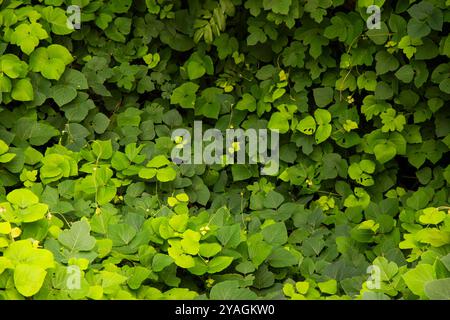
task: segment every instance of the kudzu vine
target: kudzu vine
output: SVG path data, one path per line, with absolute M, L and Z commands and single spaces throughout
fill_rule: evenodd
M 448 0 L 389 1 L 379 0 L 307 0 L 70 0 L 0 0 L 0 299 L 445 299 L 449 299 L 450 273 L 450 109 L 450 39 L 448 32 L 450 13 Z M 261 162 L 234 164 L 219 161 L 211 164 L 174 162 L 171 153 L 189 142 L 171 134 L 178 129 L 192 134 L 195 121 L 202 121 L 203 129 L 216 129 L 224 134 L 230 129 L 278 131 L 279 170 L 266 175 Z M 226 151 L 232 155 L 249 149 L 235 142 Z M 373 8 L 380 8 L 379 23 L 366 23 L 373 18 Z

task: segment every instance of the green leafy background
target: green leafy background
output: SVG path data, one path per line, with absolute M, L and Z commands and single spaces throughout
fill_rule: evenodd
M 450 15 L 449 0 L 352 1 L 330 0 L 205 0 L 110 0 L 0 0 L 0 299 L 272 299 L 449 299 L 450 265 L 449 151 L 450 143 L 450 38 L 448 34 Z M 170 138 L 175 128 L 192 128 L 194 120 L 202 120 L 205 128 L 266 128 L 280 130 L 280 172 L 273 176 L 260 176 L 260 165 L 176 165 L 170 161 L 170 153 L 177 143 Z M 81 30 L 66 27 L 68 5 L 81 6 Z M 368 6 L 381 6 L 381 29 L 367 30 Z M 367 286 L 367 268 L 373 264 L 380 272 L 380 288 Z M 77 266 L 81 276 L 79 288 L 69 288 L 72 266 Z

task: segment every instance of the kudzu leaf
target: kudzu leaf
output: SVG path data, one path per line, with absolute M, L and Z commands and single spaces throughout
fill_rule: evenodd
M 196 99 L 196 93 L 199 88 L 200 87 L 196 84 L 191 82 L 188 82 L 183 84 L 174 90 L 171 96 L 170 100 L 171 104 L 179 104 L 184 108 L 194 108 L 195 103 Z
M 208 264 L 208 273 L 216 273 L 221 271 L 225 269 L 232 263 L 233 259 L 233 257 L 223 256 L 217 256 L 212 259 Z
M 192 60 L 193 61 L 189 61 L 187 65 L 187 70 L 190 81 L 191 80 L 197 79 L 203 76 L 206 72 L 206 70 L 202 63 Z
M 57 85 L 51 88 L 51 96 L 57 104 L 60 108 L 61 107 L 67 104 L 75 99 L 77 95 L 77 92 L 75 88 L 70 86 L 64 85 Z
M 215 243 L 201 243 L 199 249 L 199 254 L 203 257 L 209 258 L 214 256 L 219 253 L 222 249 L 222 248 L 219 244 Z M 210 266 L 211 268 L 211 263 Z
M 9 202 L 18 206 L 21 208 L 26 208 L 38 203 L 39 202 L 39 198 L 31 191 L 27 189 L 17 189 L 12 191 L 7 195 L 7 199 Z
M 377 144 L 374 148 L 373 151 L 376 157 L 377 161 L 378 161 L 383 164 L 394 158 L 397 153 L 395 146 L 393 143 L 388 142 L 386 143 Z
M 9 78 L 14 79 L 26 76 L 28 67 L 26 63 L 20 60 L 16 55 L 10 54 L 5 54 L 0 57 L 0 72 L 6 74 Z
M 275 246 L 282 245 L 286 243 L 288 239 L 288 236 L 285 224 L 283 223 L 276 223 L 265 227 L 262 231 L 263 237 L 264 235 L 264 240 L 268 243 Z
M 105 132 L 108 127 L 110 123 L 110 119 L 105 115 L 102 113 L 97 113 L 94 117 L 92 121 L 93 127 L 96 133 L 101 134 Z
M 275 209 L 279 207 L 283 202 L 284 201 L 284 197 L 279 193 L 272 190 L 265 195 L 264 202 L 263 201 L 264 207 L 269 208 Z
M 316 122 L 314 118 L 311 116 L 309 115 L 307 116 L 299 122 L 298 127 L 297 127 L 299 131 L 307 135 L 313 135 L 316 131 Z
M 222 244 L 223 246 L 228 247 L 234 248 L 235 247 L 240 243 L 240 229 L 239 224 L 235 224 L 231 226 L 224 226 L 219 229 L 217 235 L 218 239 Z
M 285 133 L 289 131 L 289 121 L 288 123 L 289 116 L 283 113 L 279 112 L 274 112 L 276 113 L 273 113 L 268 124 L 268 128 L 272 130 L 277 130 L 281 133 Z
M 425 283 L 424 291 L 426 296 L 430 299 L 433 300 L 450 300 L 450 278 L 446 278 L 442 279 L 439 279 L 430 281 Z
M 14 272 L 14 283 L 19 293 L 26 297 L 30 297 L 38 293 L 42 286 L 47 273 L 44 268 L 38 266 L 25 264 L 20 264 L 15 267 Z
M 400 80 L 406 83 L 410 83 L 412 81 L 414 76 L 414 72 L 413 68 L 409 65 L 406 65 L 402 67 L 394 74 Z
M 171 167 L 165 167 L 167 168 L 158 169 L 157 172 L 156 176 L 159 181 L 164 182 L 168 182 L 174 180 L 176 177 L 176 171 Z
M 320 290 L 324 293 L 331 294 L 335 294 L 337 291 L 337 281 L 334 279 L 330 279 L 329 281 L 317 283 Z
M 89 251 L 93 249 L 96 242 L 95 238 L 90 235 L 90 231 L 91 229 L 88 222 L 84 220 L 82 220 L 73 223 L 70 229 L 62 231 L 58 238 L 58 241 L 72 252 L 83 251 Z
M 315 140 L 317 144 L 319 144 L 325 141 L 330 137 L 332 130 L 332 126 L 329 124 L 325 124 L 323 125 L 319 125 L 317 128 L 315 135 Z
M 316 103 L 318 107 L 322 108 L 332 102 L 333 98 L 333 89 L 329 87 L 325 87 L 323 88 L 317 88 L 313 90 L 313 95 Z
M 112 240 L 113 242 L 113 246 L 123 246 L 127 245 L 133 240 L 136 235 L 136 230 L 131 226 L 127 224 L 113 224 L 115 225 L 110 225 L 108 229 L 108 238 Z
M 425 295 L 425 284 L 430 281 L 435 280 L 434 272 L 432 266 L 428 264 L 418 264 L 415 268 L 408 271 L 402 276 L 406 284 L 411 291 L 416 295 L 422 297 Z
M 161 271 L 168 266 L 173 263 L 174 260 L 169 256 L 164 254 L 158 253 L 153 257 L 152 264 L 152 270 L 156 272 L 160 272 Z
M 254 292 L 247 288 L 240 288 L 238 280 L 225 280 L 227 281 L 220 282 L 215 285 L 212 288 L 210 292 L 210 299 L 215 300 L 231 300 L 229 299 L 238 300 L 252 300 L 257 298 L 257 296 Z
M 256 99 L 251 95 L 247 93 L 246 93 L 242 96 L 242 100 L 241 100 L 237 103 L 236 108 L 238 110 L 247 110 L 251 112 L 254 112 L 256 109 Z
M 322 109 L 317 109 L 314 114 L 316 121 L 319 126 L 329 124 L 331 121 L 331 115 L 329 111 Z
M 32 101 L 34 98 L 34 91 L 31 83 L 29 79 L 19 79 L 15 84 L 13 88 L 11 93 L 11 97 L 15 100 L 20 101 Z
M 280 1 L 274 0 L 263 0 L 263 6 L 265 10 L 269 10 L 270 9 L 275 13 L 284 14 L 288 14 L 290 5 L 292 1 L 290 0 L 278 0 Z
M 268 258 L 269 263 L 271 267 L 278 268 L 282 268 L 296 265 L 299 262 L 297 258 L 289 251 L 284 248 L 276 248 Z

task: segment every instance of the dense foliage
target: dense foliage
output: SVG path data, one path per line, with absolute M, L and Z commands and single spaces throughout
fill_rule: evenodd
M 450 299 L 450 161 L 450 73 L 449 0 L 357 0 L 187 0 L 0 0 L 0 299 L 192 299 L 338 299 Z M 226 128 L 267 128 L 280 131 L 280 171 L 274 176 L 261 176 L 260 165 L 176 165 L 169 157 L 177 142 L 170 138 L 175 128 L 192 128 L 194 120 L 202 120 L 205 127 Z M 381 6 L 381 29 L 367 30 L 368 6 Z M 67 27 L 69 5 L 81 7 L 81 25 L 78 30 Z M 380 273 L 380 288 L 367 288 L 367 268 L 373 264 Z M 72 288 L 68 284 L 78 269 L 81 273 L 80 287 Z

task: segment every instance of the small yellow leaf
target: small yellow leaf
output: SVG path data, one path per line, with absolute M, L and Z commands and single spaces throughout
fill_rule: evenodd
M 224 91 L 227 93 L 232 92 L 234 89 L 235 88 L 231 85 L 227 85 L 224 87 Z
M 174 206 L 180 202 L 174 197 L 170 197 L 169 196 L 168 201 L 169 206 L 173 207 Z
M 287 76 L 284 70 L 281 70 L 279 73 L 280 82 L 281 81 L 285 81 L 287 80 Z
M 301 294 L 306 294 L 308 292 L 310 285 L 308 282 L 304 281 L 300 282 L 297 282 L 295 285 L 297 292 Z
M 12 237 L 12 238 L 16 238 L 20 236 L 22 232 L 20 228 L 16 227 L 11 229 L 11 233 L 10 233 Z
M 183 142 L 183 137 L 181 136 L 176 136 L 174 140 L 176 144 L 179 144 Z
M 176 194 L 176 199 L 182 202 L 188 202 L 189 200 L 189 198 L 187 194 L 186 193 L 182 193 L 177 195 Z

